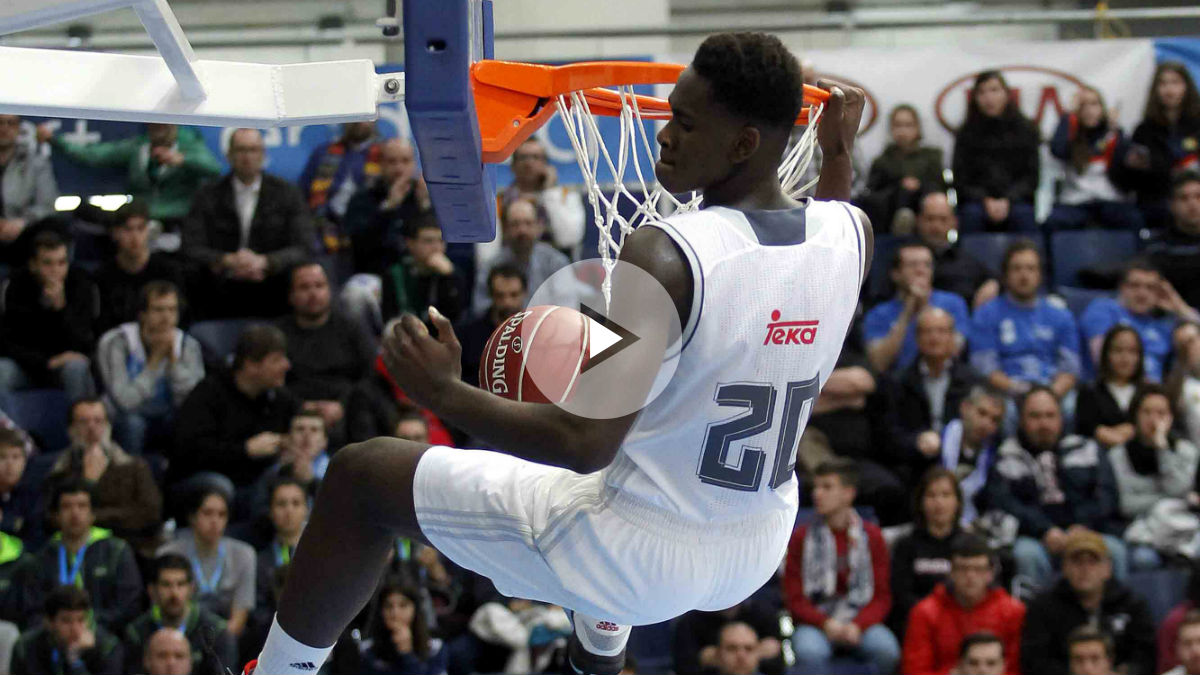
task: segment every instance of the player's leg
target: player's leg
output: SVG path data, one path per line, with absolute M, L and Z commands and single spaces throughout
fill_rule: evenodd
M 378 438 L 343 448 L 333 458 L 291 565 L 274 624 L 260 657 L 257 672 L 272 675 L 315 672 L 349 621 L 362 609 L 374 591 L 396 536 L 423 539 L 415 514 L 413 484 L 418 461 L 429 446 L 393 438 Z

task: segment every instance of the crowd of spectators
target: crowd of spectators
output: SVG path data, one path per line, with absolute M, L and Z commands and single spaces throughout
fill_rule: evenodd
M 978 75 L 949 161 L 922 140 L 918 111 L 901 104 L 889 116 L 892 142 L 870 167 L 856 199 L 895 246 L 879 260 L 883 289 L 870 289 L 800 442 L 798 466 L 804 509 L 777 578 L 736 608 L 683 615 L 661 648 L 678 674 L 827 673 L 840 658 L 877 673 L 1200 675 L 1200 573 L 1194 574 L 1187 598 L 1157 628 L 1131 574 L 1173 567 L 1187 569 L 1200 555 L 1200 172 L 1200 96 L 1185 67 L 1166 62 L 1157 69 L 1142 124 L 1125 135 L 1095 90 L 1083 89 L 1048 143 L 1064 179 L 1043 223 L 1034 216 L 1041 140 L 997 71 Z M 497 195 L 501 231 L 495 242 L 473 246 L 445 243 L 410 141 L 380 138 L 371 123 L 347 124 L 339 138 L 314 150 L 296 186 L 265 171 L 267 151 L 259 131 L 241 128 L 229 135 L 227 175 L 193 130 L 156 124 L 124 140 L 76 146 L 39 125 L 33 146 L 18 142 L 19 118 L 0 119 L 0 673 L 217 673 L 258 653 L 317 489 L 333 456 L 344 444 L 383 435 L 468 447 L 478 443 L 412 403 L 384 367 L 377 342 L 399 314 L 435 308 L 456 322 L 463 347 L 463 377 L 474 382 L 486 338 L 539 288 L 563 305 L 578 291 L 559 271 L 581 257 L 587 208 L 579 190 L 558 184 L 544 144 L 531 138 L 512 155 L 514 181 Z M 499 595 L 490 583 L 418 542 L 397 539 L 375 598 L 345 632 L 323 673 L 549 672 L 561 667 L 568 623 L 558 608 Z M 1137 232 L 1143 251 L 1131 251 L 1111 291 L 1073 314 L 1049 282 L 1045 235 L 1085 227 Z M 56 214 L 52 167 L 38 143 L 81 165 L 125 168 L 132 201 L 113 213 Z M 66 445 L 22 427 L 13 402 L 29 389 L 62 391 Z M 986 231 L 1019 235 L 995 261 L 972 257 L 961 240 Z M 201 322 L 239 326 L 234 345 L 219 354 L 190 331 Z M 95 260 L 81 257 L 76 222 L 89 218 L 110 233 Z

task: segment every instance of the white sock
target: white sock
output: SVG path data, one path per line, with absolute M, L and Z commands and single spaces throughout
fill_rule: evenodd
M 573 618 L 575 632 L 582 646 L 587 652 L 597 656 L 616 656 L 624 649 L 630 634 L 631 626 L 616 624 L 608 621 L 598 620 L 574 611 Z
M 314 675 L 324 663 L 332 650 L 333 645 L 319 648 L 302 644 L 287 634 L 280 626 L 276 617 L 273 622 L 254 671 L 254 675 Z

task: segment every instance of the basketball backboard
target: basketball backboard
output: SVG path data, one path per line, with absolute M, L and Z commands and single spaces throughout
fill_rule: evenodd
M 373 62 L 365 59 L 279 65 L 198 59 L 166 0 L 7 0 L 0 4 L 0 35 L 52 25 L 118 9 L 133 8 L 158 50 L 160 56 L 139 56 L 96 52 L 0 47 L 0 113 L 35 116 L 219 126 L 267 127 L 340 123 L 375 119 L 378 103 L 406 100 L 413 132 L 436 211 L 447 241 L 491 241 L 496 235 L 495 183 L 483 162 L 471 88 L 470 65 L 492 55 L 491 0 L 413 0 L 404 4 L 405 73 L 376 74 Z

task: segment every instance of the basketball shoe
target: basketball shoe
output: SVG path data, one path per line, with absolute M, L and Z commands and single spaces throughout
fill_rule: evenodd
M 572 610 L 566 610 L 573 627 L 568 646 L 568 660 L 573 671 L 579 675 L 619 675 L 624 668 L 626 648 L 631 629 L 630 625 L 621 625 L 575 614 Z

